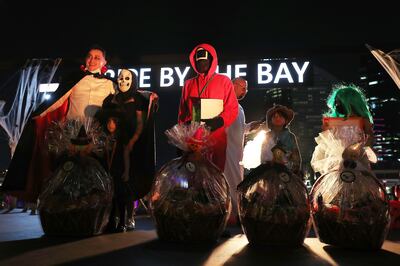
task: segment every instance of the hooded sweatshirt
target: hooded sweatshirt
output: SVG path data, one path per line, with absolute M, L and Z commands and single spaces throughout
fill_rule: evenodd
M 224 75 L 215 73 L 218 63 L 217 53 L 211 45 L 207 44 L 200 44 L 193 49 L 189 57 L 190 62 L 197 75 L 196 77 L 185 81 L 181 97 L 178 116 L 178 123 L 180 124 L 188 122 L 192 120 L 192 106 L 193 108 L 192 98 L 213 99 L 219 99 L 223 100 L 223 111 L 218 115 L 224 120 L 224 125 L 220 128 L 212 132 L 210 142 L 214 143 L 211 156 L 213 161 L 222 171 L 224 170 L 226 146 L 226 137 L 225 128 L 231 125 L 235 120 L 238 114 L 238 103 L 231 80 Z M 208 51 L 212 56 L 212 60 L 210 68 L 207 73 L 199 73 L 196 68 L 195 59 L 195 55 L 198 48 L 200 47 Z M 208 85 L 199 96 L 199 92 L 203 89 L 208 81 Z

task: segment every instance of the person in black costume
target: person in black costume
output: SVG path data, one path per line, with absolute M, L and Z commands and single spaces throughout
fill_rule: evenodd
M 154 143 L 151 139 L 154 135 L 154 128 L 152 124 L 152 108 L 148 109 L 149 101 L 136 89 L 137 83 L 135 74 L 131 71 L 127 69 L 123 69 L 118 77 L 118 90 L 117 94 L 107 96 L 103 103 L 103 108 L 98 117 L 103 125 L 109 124 L 110 113 L 114 113 L 117 121 L 118 132 L 115 147 L 114 158 L 108 168 L 115 181 L 115 201 L 119 215 L 119 224 L 116 230 L 121 232 L 127 230 L 133 230 L 136 226 L 133 218 L 134 212 L 134 201 L 146 195 L 150 189 L 154 176 Z M 114 217 L 111 217 L 110 229 L 113 229 Z M 152 102 L 150 96 L 150 107 Z
M 123 146 L 121 140 L 121 113 L 115 108 L 103 110 L 102 115 L 104 116 L 103 126 L 107 135 L 105 141 L 104 158 L 103 160 L 105 169 L 110 173 L 113 178 L 114 188 L 114 193 L 111 213 L 110 214 L 108 226 L 106 230 L 112 232 L 118 231 L 122 232 L 126 230 L 125 223 L 120 222 L 118 229 L 117 227 L 118 221 L 122 221 L 119 214 L 123 214 L 123 219 L 125 219 L 125 207 L 126 203 L 129 199 L 125 198 L 124 188 L 126 188 L 122 179 L 123 169 L 124 171 L 123 154 Z

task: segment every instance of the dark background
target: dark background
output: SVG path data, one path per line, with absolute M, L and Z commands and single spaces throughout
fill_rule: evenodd
M 370 5 L 365 2 L 317 1 L 310 2 L 306 1 L 248 1 L 239 3 L 218 1 L 188 1 L 182 2 L 164 1 L 113 1 L 104 3 L 99 1 L 53 1 L 49 3 L 38 1 L 25 2 L 0 0 L 0 15 L 2 42 L 0 58 L 6 60 L 23 59 L 27 57 L 83 57 L 88 46 L 96 42 L 105 47 L 114 63 L 136 60 L 143 60 L 143 56 L 149 55 L 182 54 L 187 55 L 196 44 L 203 42 L 212 43 L 220 54 L 227 56 L 248 57 L 263 54 L 273 56 L 287 56 L 303 54 L 348 53 L 365 52 L 365 43 L 384 49 L 397 48 L 400 41 L 398 26 L 398 11 L 393 1 L 380 1 Z

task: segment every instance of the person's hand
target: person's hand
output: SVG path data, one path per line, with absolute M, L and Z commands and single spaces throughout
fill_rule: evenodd
M 156 112 L 158 111 L 159 105 L 158 106 L 159 102 L 159 97 L 156 93 L 152 92 L 150 96 L 150 102 L 153 102 L 154 110 Z
M 158 103 L 159 97 L 156 93 L 152 92 L 150 96 L 150 100 L 154 102 L 154 104 L 157 104 Z
M 202 122 L 205 122 L 206 126 L 208 126 L 210 130 L 210 131 L 214 131 L 223 126 L 224 125 L 224 121 L 222 117 L 218 116 L 217 117 L 210 119 L 201 119 Z

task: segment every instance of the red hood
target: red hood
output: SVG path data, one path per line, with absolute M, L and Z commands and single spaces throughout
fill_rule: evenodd
M 213 59 L 209 70 L 207 74 L 207 76 L 210 76 L 215 73 L 218 64 L 218 60 L 216 51 L 213 46 L 212 46 L 209 44 L 203 43 L 205 44 L 200 44 L 195 47 L 190 54 L 189 58 L 190 60 L 190 62 L 193 68 L 196 72 L 197 74 L 201 74 L 197 71 L 195 64 L 195 53 L 197 49 L 201 47 L 202 48 L 206 50 L 212 55 Z

